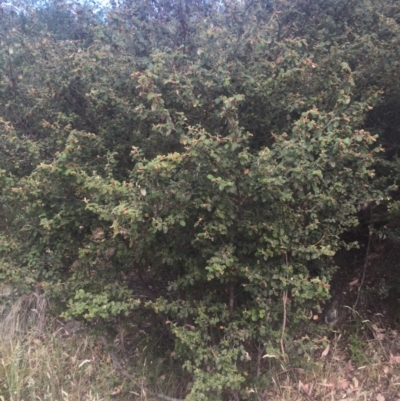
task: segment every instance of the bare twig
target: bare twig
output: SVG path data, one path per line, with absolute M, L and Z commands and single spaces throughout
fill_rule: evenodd
M 265 350 L 265 348 L 261 345 L 257 347 L 257 366 L 256 377 L 260 377 L 261 375 L 261 364 L 262 356 Z
M 280 341 L 282 356 L 285 356 L 284 341 L 284 336 L 285 332 L 287 315 L 286 306 L 288 297 L 288 293 L 286 289 L 283 293 L 283 298 L 282 296 L 283 302 L 283 314 L 284 312 L 282 327 L 282 331 Z

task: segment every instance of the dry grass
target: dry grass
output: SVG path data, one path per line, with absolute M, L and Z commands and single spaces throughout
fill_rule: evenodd
M 80 325 L 75 322 L 63 323 L 53 318 L 46 318 L 47 301 L 40 295 L 35 293 L 19 297 L 11 306 L 0 308 L 0 401 L 123 401 L 132 400 L 151 401 L 153 398 L 140 388 L 145 386 L 144 376 L 150 369 L 154 371 L 155 363 L 150 362 L 136 349 L 135 359 L 121 369 L 125 371 L 129 370 L 130 379 L 126 378 L 116 366 L 114 357 L 119 350 L 123 354 L 123 348 L 127 345 L 123 338 L 125 333 L 121 330 L 114 344 L 106 344 L 103 337 L 98 338 L 79 329 Z M 7 295 L 8 291 L 3 288 L 0 295 Z M 168 377 L 164 382 L 171 389 L 172 382 L 167 383 Z
M 114 352 L 101 340 L 86 334 L 84 330 L 76 331 L 76 325 L 63 325 L 46 318 L 46 301 L 38 294 L 20 297 L 11 307 L 0 309 L 0 401 L 103 401 L 110 400 L 123 401 L 134 400 L 151 401 L 150 397 L 139 389 L 144 382 L 144 378 L 149 372 L 164 382 L 159 385 L 169 394 L 182 393 L 178 388 L 183 385 L 177 381 L 174 371 L 165 372 L 156 359 L 152 362 L 138 349 L 124 361 L 125 347 L 132 349 L 132 344 L 127 344 L 124 331 L 120 331 L 113 345 Z M 345 326 L 332 332 L 329 339 L 325 338 L 321 341 L 306 369 L 277 367 L 267 372 L 272 384 L 266 388 L 250 388 L 244 398 L 260 401 L 320 401 L 370 401 L 400 401 L 400 335 L 394 330 L 385 329 L 380 322 L 359 321 L 351 326 Z M 117 352 L 124 371 L 129 371 L 130 379 L 123 375 L 113 359 Z
M 112 371 L 110 366 L 99 364 L 95 364 L 92 345 L 88 337 L 82 336 L 64 340 L 52 335 L 53 323 L 49 324 L 46 318 L 46 300 L 36 293 L 18 298 L 14 304 L 7 308 L 3 307 L 1 311 L 0 340 L 0 400 L 5 401 L 52 400 L 56 401 L 85 400 L 95 401 L 107 399 L 101 395 L 103 388 L 93 384 L 93 378 L 100 366 L 104 373 Z
M 334 331 L 328 345 L 320 349 L 317 356 L 313 360 L 310 368 L 306 370 L 301 368 L 275 371 L 271 372 L 274 385 L 263 391 L 256 391 L 259 400 L 290 401 L 323 401 L 400 401 L 400 335 L 395 330 L 387 330 L 377 324 L 371 324 L 368 320 L 362 323 L 363 332 L 349 333 L 345 327 L 341 330 Z
M 44 331 L 46 324 L 46 315 L 47 303 L 46 299 L 35 293 L 32 294 L 20 296 L 9 306 L 0 306 L 0 314 L 1 320 L 0 333 L 0 337 L 3 341 L 12 339 L 28 330 L 34 333 L 40 334 Z M 2 297 L 12 294 L 12 289 L 3 289 L 0 294 Z

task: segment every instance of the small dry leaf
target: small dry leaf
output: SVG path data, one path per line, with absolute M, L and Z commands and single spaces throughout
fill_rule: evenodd
M 381 341 L 384 340 L 385 336 L 385 334 L 379 333 L 377 335 L 376 333 L 376 338 Z
M 359 388 L 359 382 L 357 378 L 355 377 L 353 377 L 352 380 L 355 388 Z
M 321 386 L 328 387 L 334 387 L 334 384 L 329 382 L 329 383 L 324 382 L 322 383 L 317 383 Z
M 328 354 L 330 350 L 330 344 L 328 344 L 324 351 L 323 351 L 321 355 L 321 359 L 325 358 Z
M 86 364 L 91 362 L 91 360 L 87 359 L 83 361 L 79 364 L 78 368 L 79 367 L 80 368 Z
M 121 393 L 122 389 L 122 388 L 120 385 L 118 388 L 117 386 L 111 394 L 112 395 L 116 395 Z
M 266 354 L 261 358 L 265 359 L 263 358 L 277 358 L 275 355 L 271 354 Z
M 108 248 L 106 251 L 105 255 L 106 259 L 110 259 L 113 256 L 115 252 L 115 248 L 113 246 L 112 248 Z
M 384 328 L 379 328 L 376 324 L 372 324 L 371 326 L 376 333 L 382 333 L 386 331 Z
M 385 329 L 379 327 L 375 324 L 372 324 L 371 328 L 372 327 L 375 333 L 377 339 L 382 341 L 385 337 L 385 335 L 383 334 L 385 331 Z
M 147 192 L 145 188 L 141 188 L 140 191 L 142 195 L 142 196 L 146 196 Z
M 348 380 L 346 379 L 342 380 L 338 383 L 338 388 L 342 390 L 346 390 L 349 386 L 350 384 Z
M 305 391 L 307 394 L 308 386 L 309 385 L 304 384 L 300 379 L 299 381 L 299 389 Z
M 345 369 L 350 372 L 354 371 L 354 368 L 350 359 L 349 361 L 346 365 Z
M 379 394 L 376 396 L 376 401 L 385 401 L 385 397 L 383 395 Z
M 104 231 L 99 227 L 92 231 L 92 239 L 96 241 L 99 240 L 103 239 L 104 235 Z
M 400 363 L 400 355 L 395 356 L 391 354 L 390 355 L 390 361 L 393 363 Z
M 384 368 L 384 373 L 387 374 L 389 373 L 389 368 L 390 367 L 386 366 Z
M 359 282 L 359 278 L 356 278 L 352 280 L 349 284 L 349 286 L 354 286 Z
M 303 390 L 306 395 L 311 396 L 312 392 L 313 386 L 312 384 L 308 384 L 304 383 L 301 381 L 299 381 L 299 389 Z
M 90 364 L 86 366 L 85 370 L 85 374 L 88 376 L 92 376 L 92 375 L 94 371 L 94 369 L 93 364 Z

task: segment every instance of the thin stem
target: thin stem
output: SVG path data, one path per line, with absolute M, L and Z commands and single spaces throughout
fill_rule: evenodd
M 283 293 L 283 298 L 282 296 L 283 304 L 283 311 L 284 315 L 283 316 L 282 331 L 280 341 L 282 355 L 285 356 L 284 341 L 284 336 L 285 332 L 287 315 L 286 306 L 288 297 L 288 293 L 286 289 Z
M 365 278 L 366 272 L 367 266 L 368 268 L 369 255 L 371 242 L 372 234 L 372 228 L 373 227 L 369 226 L 369 235 L 367 248 L 364 263 L 363 272 L 361 281 L 360 285 L 358 289 L 358 292 L 356 300 L 353 306 L 353 309 L 355 309 L 358 303 L 360 296 L 361 290 L 363 286 Z

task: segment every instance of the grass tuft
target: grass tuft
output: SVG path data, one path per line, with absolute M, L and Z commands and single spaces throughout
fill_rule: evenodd
M 183 398 L 188 379 L 176 366 L 173 361 L 161 356 L 160 344 L 145 343 L 146 332 L 142 330 L 115 329 L 115 338 L 96 337 L 83 328 L 77 330 L 78 325 L 75 321 L 64 324 L 47 315 L 48 303 L 40 294 L 23 295 L 12 305 L 0 309 L 0 401 L 129 401 L 133 400 L 148 401 L 156 400 L 150 390 Z M 397 331 L 385 328 L 382 322 L 359 319 L 349 324 L 331 331 L 330 338 L 325 337 L 316 342 L 305 368 L 275 365 L 266 373 L 269 384 L 243 390 L 241 400 L 254 400 L 258 401 L 341 400 L 354 401 L 363 400 L 400 401 L 400 337 Z

